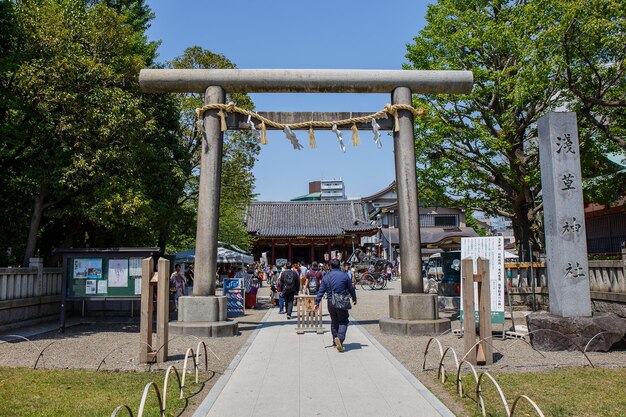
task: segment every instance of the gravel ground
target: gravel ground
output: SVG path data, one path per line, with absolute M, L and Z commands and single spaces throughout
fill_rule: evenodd
M 64 334 L 54 331 L 38 335 L 29 339 L 40 349 L 45 349 L 43 359 L 39 361 L 37 368 L 58 369 L 78 368 L 96 370 L 104 358 L 105 360 L 100 369 L 112 371 L 140 371 L 160 369 L 174 364 L 178 369 L 182 369 L 185 353 L 189 347 L 195 351 L 199 341 L 204 341 L 209 349 L 216 353 L 217 357 L 209 351 L 209 368 L 219 373 L 223 372 L 267 311 L 267 306 L 263 305 L 256 309 L 248 309 L 245 316 L 238 318 L 240 335 L 236 337 L 226 338 L 200 338 L 189 336 L 170 337 L 169 348 L 169 361 L 164 364 L 147 365 L 138 363 L 139 339 L 139 324 L 101 323 L 91 323 L 68 327 Z M 27 341 L 0 344 L 0 367 L 32 367 L 40 351 Z M 156 344 L 156 334 L 153 334 L 153 344 Z M 16 335 L 20 331 L 14 331 Z
M 360 324 L 413 373 L 421 373 L 425 347 L 431 337 L 425 336 L 407 337 L 382 334 L 379 329 L 378 319 L 383 316 L 388 316 L 388 295 L 400 293 L 400 281 L 393 281 L 384 291 L 358 290 L 359 303 L 352 311 L 352 315 Z M 491 339 L 494 350 L 494 365 L 487 367 L 478 367 L 486 370 L 503 372 L 548 370 L 556 367 L 571 366 L 589 366 L 589 362 L 580 351 L 565 352 L 539 352 L 520 339 L 510 339 L 502 340 L 499 335 Z M 598 352 L 587 352 L 588 359 L 597 367 L 626 367 L 626 351 L 619 350 L 606 353 Z M 463 354 L 463 339 L 451 333 L 438 337 L 444 350 L 451 346 L 460 358 Z M 426 365 L 427 369 L 437 369 L 440 357 L 437 345 L 431 345 Z M 460 323 L 456 315 L 445 313 L 441 316 L 452 317 L 452 329 L 460 329 Z M 516 324 L 526 324 L 521 312 L 515 312 Z M 447 369 L 454 369 L 454 360 L 451 355 L 450 360 L 446 359 Z M 494 332 L 502 330 L 500 325 L 493 325 Z M 512 325 L 508 319 L 504 326 L 508 330 Z

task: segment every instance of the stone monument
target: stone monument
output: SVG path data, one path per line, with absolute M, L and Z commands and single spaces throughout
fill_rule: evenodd
M 587 252 L 579 147 L 576 114 L 572 112 L 547 114 L 538 120 L 538 127 L 546 250 L 546 265 L 548 278 L 550 314 L 539 313 L 526 316 L 533 346 L 540 350 L 573 350 L 585 347 L 586 343 L 597 334 L 605 331 L 609 332 L 597 337 L 590 350 L 607 350 L 622 339 L 626 331 L 626 321 L 616 316 L 603 313 L 592 314 Z

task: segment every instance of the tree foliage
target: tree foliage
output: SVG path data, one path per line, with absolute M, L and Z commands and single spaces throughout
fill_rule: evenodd
M 570 1 L 560 4 L 561 8 L 548 9 L 552 17 L 560 22 L 561 51 L 568 89 L 575 99 L 575 108 L 582 117 L 584 122 L 614 144 L 626 151 L 626 4 L 622 1 L 592 0 L 594 1 Z
M 0 208 L 10 215 L 0 231 L 16 238 L 1 242 L 0 254 L 9 262 L 25 262 L 38 251 L 40 255 L 49 255 L 52 248 L 60 246 L 154 245 L 162 231 L 158 225 L 171 214 L 186 178 L 175 160 L 184 156 L 177 140 L 178 116 L 173 96 L 150 96 L 139 93 L 137 78 L 139 70 L 153 62 L 156 45 L 147 41 L 143 31 L 151 15 L 142 1 L 107 2 L 120 7 L 109 7 L 103 2 L 80 2 L 68 0 L 24 0 L 16 2 L 2 2 L 3 10 L 10 10 L 12 28 L 6 51 L 2 56 L 3 118 L 0 122 L 5 135 L 0 153 L 3 183 L 11 200 L 4 196 Z M 10 213 L 11 203 L 19 208 Z M 9 247 L 11 256 L 5 256 Z
M 443 195 L 450 205 L 458 204 L 493 215 L 501 215 L 511 218 L 517 242 L 538 241 L 537 218 L 542 206 L 538 197 L 541 190 L 536 137 L 536 122 L 544 113 L 558 109 L 577 109 L 582 103 L 570 89 L 575 84 L 585 91 L 596 91 L 584 74 L 593 71 L 584 65 L 572 65 L 575 50 L 582 51 L 585 37 L 602 37 L 601 29 L 589 33 L 572 29 L 597 24 L 588 22 L 602 18 L 607 22 L 624 22 L 623 7 L 614 2 L 613 7 L 597 13 L 588 12 L 597 1 L 587 1 L 581 6 L 576 1 L 441 0 L 428 8 L 426 26 L 408 47 L 406 69 L 466 69 L 474 72 L 474 89 L 469 95 L 420 95 L 415 97 L 415 106 L 427 108 L 427 115 L 418 120 L 415 127 L 421 198 L 441 201 Z M 604 174 L 612 169 L 601 155 L 613 146 L 602 138 L 601 129 L 591 124 L 582 124 L 580 133 L 584 174 Z M 618 70 L 602 66 L 619 58 L 612 50 L 621 52 L 617 42 L 608 41 L 607 54 L 595 54 L 592 60 L 596 66 L 609 72 Z M 624 96 L 623 79 L 606 76 L 606 97 Z M 611 35 L 618 35 L 624 47 L 624 31 L 618 32 L 616 23 Z M 578 81 L 568 84 L 568 77 Z M 594 48 L 589 43 L 588 52 Z
M 245 249 L 251 249 L 252 242 L 245 225 L 245 212 L 253 196 L 254 180 L 252 169 L 260 149 L 258 143 L 246 132 L 225 132 L 222 167 L 221 192 L 218 239 L 223 242 L 236 245 Z M 189 159 L 192 163 L 189 167 L 189 180 L 185 187 L 185 195 L 181 202 L 188 212 L 195 212 L 197 206 L 199 171 L 199 149 L 202 137 L 196 121 L 195 109 L 203 105 L 203 97 L 199 94 L 179 94 L 180 111 L 182 142 Z M 171 62 L 170 66 L 174 68 L 195 68 L 220 69 L 237 68 L 224 55 L 211 52 L 197 46 L 186 49 L 182 55 Z M 253 110 L 254 106 L 248 94 L 234 93 L 227 95 L 227 102 L 233 101 L 239 107 Z M 172 243 L 174 248 L 188 248 L 193 240 L 188 234 L 180 233 L 180 241 Z M 192 229 L 195 236 L 195 221 Z M 187 228 L 193 225 L 188 221 Z

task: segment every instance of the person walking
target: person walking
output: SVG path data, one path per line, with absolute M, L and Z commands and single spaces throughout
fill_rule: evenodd
M 286 265 L 283 265 L 282 270 L 278 273 L 277 274 L 276 283 L 277 291 L 279 296 L 278 301 L 279 299 L 279 314 L 284 314 L 285 312 L 285 300 L 284 295 L 282 291 L 281 284 L 281 279 L 283 272 L 287 271 Z
M 185 275 L 186 280 L 185 293 L 186 296 L 192 295 L 193 290 L 194 278 L 194 264 L 190 265 L 189 266 Z
M 307 279 L 307 276 L 308 270 L 304 263 L 303 262 L 299 265 L 299 269 L 300 285 L 301 292 L 304 294 L 306 290 L 305 283 Z
M 181 270 L 181 264 L 175 264 L 175 270 L 170 277 L 170 287 L 173 287 L 175 290 L 175 311 L 178 312 L 178 303 L 179 297 L 184 295 L 186 281 L 184 276 Z
M 306 273 L 306 279 L 303 291 L 305 294 L 312 295 L 317 295 L 320 286 L 320 282 L 322 277 L 321 271 L 319 271 L 317 262 L 313 262 L 311 269 Z
M 292 314 L 295 295 L 298 293 L 300 285 L 299 275 L 298 272 L 294 271 L 290 262 L 287 262 L 284 269 L 279 278 L 279 282 L 280 290 L 285 300 L 285 303 L 287 319 L 292 319 Z
M 348 274 L 341 270 L 339 260 L 335 259 L 331 259 L 329 263 L 331 270 L 329 273 L 325 274 L 315 300 L 315 310 L 317 311 L 324 294 L 327 294 L 328 302 L 328 309 L 331 320 L 331 332 L 335 346 L 339 352 L 345 351 L 343 346 L 349 322 L 350 297 L 352 300 L 352 304 L 356 305 L 357 301 L 356 292 Z
M 343 270 L 347 273 L 354 287 L 355 283 L 354 275 L 353 273 L 350 262 L 345 262 L 343 266 Z

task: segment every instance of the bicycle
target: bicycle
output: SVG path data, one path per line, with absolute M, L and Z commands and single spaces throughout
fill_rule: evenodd
M 377 272 L 373 271 L 366 271 L 360 278 L 358 283 L 360 284 L 361 288 L 365 290 L 367 286 L 368 288 L 373 290 L 382 289 L 386 287 L 386 281 L 387 281 L 383 275 Z

